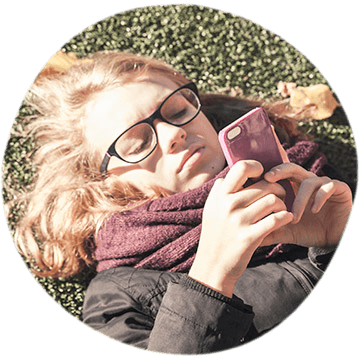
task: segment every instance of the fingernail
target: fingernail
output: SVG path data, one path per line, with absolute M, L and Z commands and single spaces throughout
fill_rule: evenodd
M 276 172 L 273 170 L 271 170 L 264 175 L 268 176 L 272 177 L 275 176 Z

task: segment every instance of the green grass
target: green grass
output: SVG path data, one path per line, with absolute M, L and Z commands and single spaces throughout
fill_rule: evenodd
M 279 81 L 296 82 L 300 87 L 320 83 L 327 83 L 320 72 L 301 54 L 289 44 L 276 35 L 245 19 L 226 13 L 207 8 L 192 6 L 159 6 L 128 11 L 106 19 L 89 27 L 61 47 L 65 51 L 73 51 L 79 58 L 100 50 L 115 50 L 128 51 L 159 58 L 168 62 L 198 84 L 200 90 L 211 92 L 238 87 L 242 89 L 245 95 L 267 98 L 278 96 L 276 86 Z M 351 181 L 356 181 L 356 174 L 357 163 L 354 138 L 343 109 L 338 108 L 333 117 L 324 121 L 303 122 L 298 124 L 311 135 L 331 162 Z M 31 183 L 34 174 L 28 154 L 34 147 L 32 140 L 22 137 L 22 130 L 26 116 L 32 114 L 32 109 L 23 104 L 15 121 L 5 155 L 3 172 L 4 184 L 3 195 L 5 202 L 13 198 L 12 190 L 24 191 Z M 89 280 L 94 274 L 93 270 L 87 269 L 74 278 L 66 279 L 36 278 L 50 295 L 76 317 L 81 318 L 84 295 Z M 9 227 L 13 230 L 13 223 L 19 216 L 21 209 L 15 207 L 9 217 Z

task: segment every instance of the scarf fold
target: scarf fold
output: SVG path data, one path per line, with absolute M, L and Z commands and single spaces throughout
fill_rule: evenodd
M 225 177 L 229 170 L 228 166 L 214 178 L 197 188 L 188 191 L 152 201 L 131 210 L 115 214 L 111 217 L 99 231 L 94 256 L 98 264 L 96 271 L 100 271 L 121 266 L 127 266 L 157 270 L 170 271 L 188 272 L 194 260 L 198 244 L 200 238 L 203 208 L 209 193 L 216 179 Z M 312 141 L 299 141 L 293 146 L 284 145 L 290 161 L 299 164 L 320 176 L 322 166 L 327 162 L 324 155 L 317 152 L 318 146 Z M 265 261 L 286 251 L 290 246 L 278 244 L 274 246 L 259 247 L 255 252 L 251 262 Z

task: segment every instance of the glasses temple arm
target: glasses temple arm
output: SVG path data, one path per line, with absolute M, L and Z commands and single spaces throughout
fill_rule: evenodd
M 108 154 L 110 153 L 106 153 L 100 167 L 100 172 L 104 174 L 106 173 L 109 161 L 110 161 L 111 155 Z

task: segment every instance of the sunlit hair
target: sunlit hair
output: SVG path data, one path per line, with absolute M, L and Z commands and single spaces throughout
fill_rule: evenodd
M 34 83 L 25 100 L 37 111 L 36 119 L 32 121 L 27 130 L 36 140 L 36 151 L 33 157 L 33 164 L 36 169 L 36 177 L 32 189 L 21 196 L 19 201 L 24 202 L 26 210 L 16 227 L 15 242 L 20 252 L 33 264 L 35 273 L 42 276 L 70 276 L 76 274 L 87 264 L 93 265 L 92 250 L 96 241 L 96 234 L 105 220 L 113 214 L 150 199 L 135 188 L 121 183 L 115 175 L 108 174 L 104 176 L 99 170 L 103 155 L 85 137 L 86 106 L 98 93 L 115 88 L 149 73 L 165 76 L 180 86 L 188 82 L 186 78 L 164 63 L 157 60 L 121 52 L 100 52 L 72 67 L 64 74 L 40 78 Z M 205 114 L 210 118 L 211 113 L 205 111 L 213 105 L 214 95 L 203 95 L 202 99 Z M 239 108 L 231 115 L 232 98 L 224 96 L 219 103 L 229 105 L 230 112 L 227 120 L 239 112 Z M 244 113 L 260 103 L 244 100 L 243 105 Z M 160 188 L 154 190 L 153 198 L 168 195 Z M 213 112 L 223 111 L 215 105 Z

